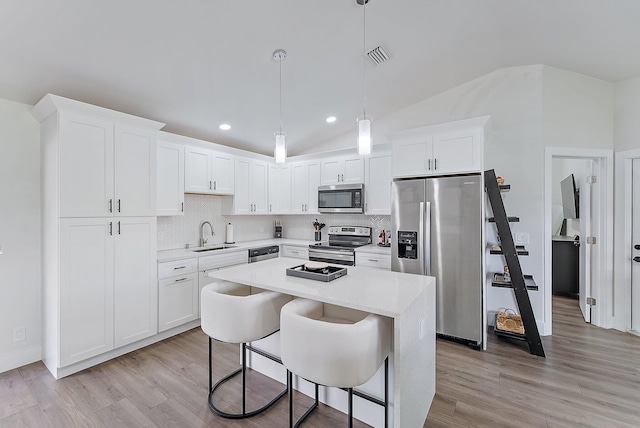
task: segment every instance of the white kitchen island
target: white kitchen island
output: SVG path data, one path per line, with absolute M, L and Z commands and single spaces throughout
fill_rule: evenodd
M 323 282 L 286 275 L 286 269 L 303 264 L 302 260 L 282 257 L 261 262 L 210 272 L 209 276 L 291 295 L 355 309 L 388 317 L 393 320 L 393 341 L 390 359 L 390 407 L 392 418 L 389 426 L 407 428 L 422 427 L 428 413 L 435 391 L 435 279 L 431 277 L 394 272 L 364 267 L 347 267 L 347 275 L 330 282 Z M 362 419 L 356 406 L 353 411 L 356 418 Z

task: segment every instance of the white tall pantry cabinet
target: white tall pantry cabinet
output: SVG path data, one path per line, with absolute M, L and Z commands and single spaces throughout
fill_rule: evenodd
M 156 250 L 156 133 L 164 124 L 48 94 L 32 110 L 32 114 L 41 124 L 42 199 L 43 333 L 43 361 L 54 377 L 59 378 L 98 363 L 104 354 L 156 334 L 158 329 Z

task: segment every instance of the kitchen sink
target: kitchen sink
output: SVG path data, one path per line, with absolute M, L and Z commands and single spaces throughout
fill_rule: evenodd
M 225 249 L 230 248 L 235 248 L 236 246 L 225 245 L 221 245 L 219 246 L 203 248 L 202 248 L 190 250 L 192 252 L 197 252 L 197 253 L 213 251 Z

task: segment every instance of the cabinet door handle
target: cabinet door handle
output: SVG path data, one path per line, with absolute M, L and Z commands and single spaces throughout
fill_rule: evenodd
M 344 182 L 344 174 L 341 174 L 341 181 Z
M 113 211 L 113 200 L 111 199 L 109 199 L 109 212 L 112 213 Z
M 184 212 L 184 202 L 182 202 L 181 205 L 181 212 Z
M 340 179 L 340 175 L 338 172 L 337 176 L 337 180 L 339 183 Z
M 437 170 L 437 159 L 434 159 L 434 170 Z
M 373 262 L 379 262 L 379 260 L 375 259 L 368 259 L 368 261 Z
M 428 159 L 428 170 L 431 170 L 431 159 Z
M 272 209 L 272 204 L 270 204 L 269 206 L 269 210 L 271 213 Z
M 117 211 L 120 212 L 121 212 L 121 199 L 118 199 L 117 204 Z
M 186 266 L 182 266 L 178 267 L 174 267 L 174 270 L 177 270 L 186 268 Z
M 121 223 L 122 222 L 118 221 L 118 232 L 117 232 L 119 236 L 121 233 Z
M 209 189 L 212 190 L 212 181 L 210 181 L 209 184 Z
M 109 222 L 109 235 L 113 235 L 113 227 L 112 229 L 113 223 L 111 222 Z
M 304 204 L 301 204 L 301 211 L 304 211 Z
M 189 278 L 185 277 L 183 278 L 177 279 L 173 282 L 180 282 L 184 281 L 188 279 Z
M 217 188 L 217 181 L 215 181 L 213 182 L 214 190 L 218 189 Z
M 304 204 L 304 211 L 308 211 L 308 207 L 307 204 Z

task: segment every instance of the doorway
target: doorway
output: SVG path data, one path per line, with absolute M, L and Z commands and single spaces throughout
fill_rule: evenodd
M 640 250 L 636 250 L 636 245 L 640 245 L 640 150 L 635 149 L 616 153 L 616 203 L 615 248 L 613 304 L 612 328 L 640 335 L 640 262 L 635 261 L 640 255 Z
M 577 149 L 568 148 L 545 148 L 545 253 L 544 257 L 545 287 L 544 293 L 545 305 L 545 334 L 552 334 L 552 298 L 553 294 L 552 279 L 552 235 L 558 235 L 557 220 L 558 204 L 563 205 L 560 196 L 560 181 L 568 178 L 572 171 L 579 192 L 576 218 L 572 218 L 563 211 L 569 207 L 562 207 L 566 226 L 563 232 L 565 239 L 574 239 L 579 243 L 578 302 L 585 321 L 603 327 L 608 327 L 610 312 L 611 275 L 613 240 L 613 174 L 613 152 L 609 150 Z M 572 206 L 570 200 L 565 197 L 564 205 Z M 558 169 L 557 165 L 564 163 L 567 169 Z M 554 162 L 557 166 L 554 175 Z

